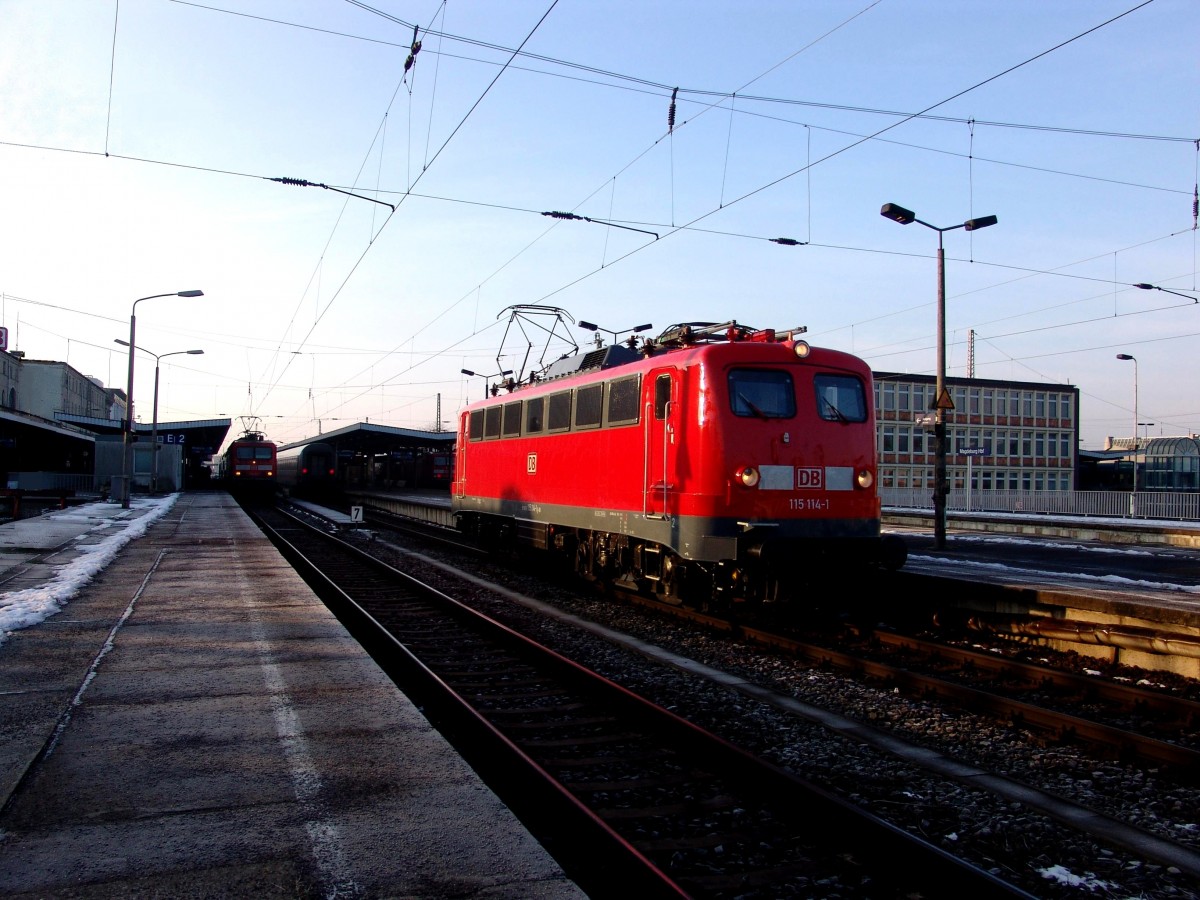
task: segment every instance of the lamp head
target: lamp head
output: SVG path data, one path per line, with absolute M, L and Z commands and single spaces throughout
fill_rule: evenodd
M 1116 359 L 1127 361 L 1136 359 L 1132 355 L 1121 353 L 1116 355 Z
M 885 203 L 881 209 L 880 214 L 884 217 L 905 225 L 910 224 L 916 220 L 915 213 L 894 203 Z
M 204 295 L 202 290 L 185 290 L 177 293 L 177 296 L 187 298 L 200 297 Z
M 967 220 L 964 224 L 965 231 L 972 231 L 991 226 L 997 224 L 998 220 L 997 216 L 993 215 Z

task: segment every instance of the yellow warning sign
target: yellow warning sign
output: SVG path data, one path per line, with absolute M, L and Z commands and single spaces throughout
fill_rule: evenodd
M 948 389 L 943 388 L 941 393 L 937 398 L 935 405 L 935 409 L 946 410 L 954 410 L 954 405 L 950 396 Z

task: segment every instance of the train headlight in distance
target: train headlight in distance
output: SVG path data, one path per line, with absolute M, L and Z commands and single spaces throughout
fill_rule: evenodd
M 737 480 L 747 487 L 753 488 L 759 483 L 760 477 L 758 470 L 752 466 L 739 467 L 736 474 Z
M 858 472 L 857 477 L 857 482 L 860 487 L 866 489 L 870 488 L 873 484 L 874 480 L 873 473 L 867 469 L 863 469 Z
M 794 344 L 793 351 L 798 358 L 803 359 L 809 355 L 811 351 L 810 345 L 806 341 L 798 340 Z

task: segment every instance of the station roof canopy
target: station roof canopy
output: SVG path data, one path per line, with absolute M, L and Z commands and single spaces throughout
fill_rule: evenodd
M 166 422 L 157 422 L 157 430 L 160 435 L 181 434 L 185 436 L 184 442 L 190 453 L 197 455 L 211 455 L 216 453 L 224 441 L 232 422 L 227 418 L 215 419 Z M 56 417 L 59 422 L 89 431 L 97 435 L 122 435 L 125 421 L 59 413 Z M 140 440 L 153 434 L 155 425 L 136 421 L 134 431 Z
M 399 448 L 426 448 L 448 450 L 452 448 L 456 440 L 455 432 L 435 432 L 366 423 L 357 423 L 350 426 L 279 446 L 280 452 L 316 443 L 328 443 L 339 449 L 351 449 L 365 453 L 384 452 Z
M 80 428 L 58 423 L 14 410 L 0 408 L 0 466 L 11 472 L 42 470 L 47 460 L 74 459 L 78 462 L 94 452 L 95 435 Z M 5 486 L 0 480 L 0 489 Z

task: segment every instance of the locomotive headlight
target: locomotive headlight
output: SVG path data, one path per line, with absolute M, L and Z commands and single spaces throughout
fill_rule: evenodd
M 811 346 L 805 341 L 799 340 L 794 343 L 793 351 L 798 358 L 803 359 L 809 355 L 811 351 Z
M 873 474 L 870 470 L 864 469 L 858 472 L 857 477 L 857 482 L 860 487 L 866 489 L 872 487 L 874 480 Z
M 740 481 L 744 486 L 753 488 L 759 483 L 760 477 L 758 470 L 752 466 L 746 466 L 738 469 L 736 473 L 736 479 Z

